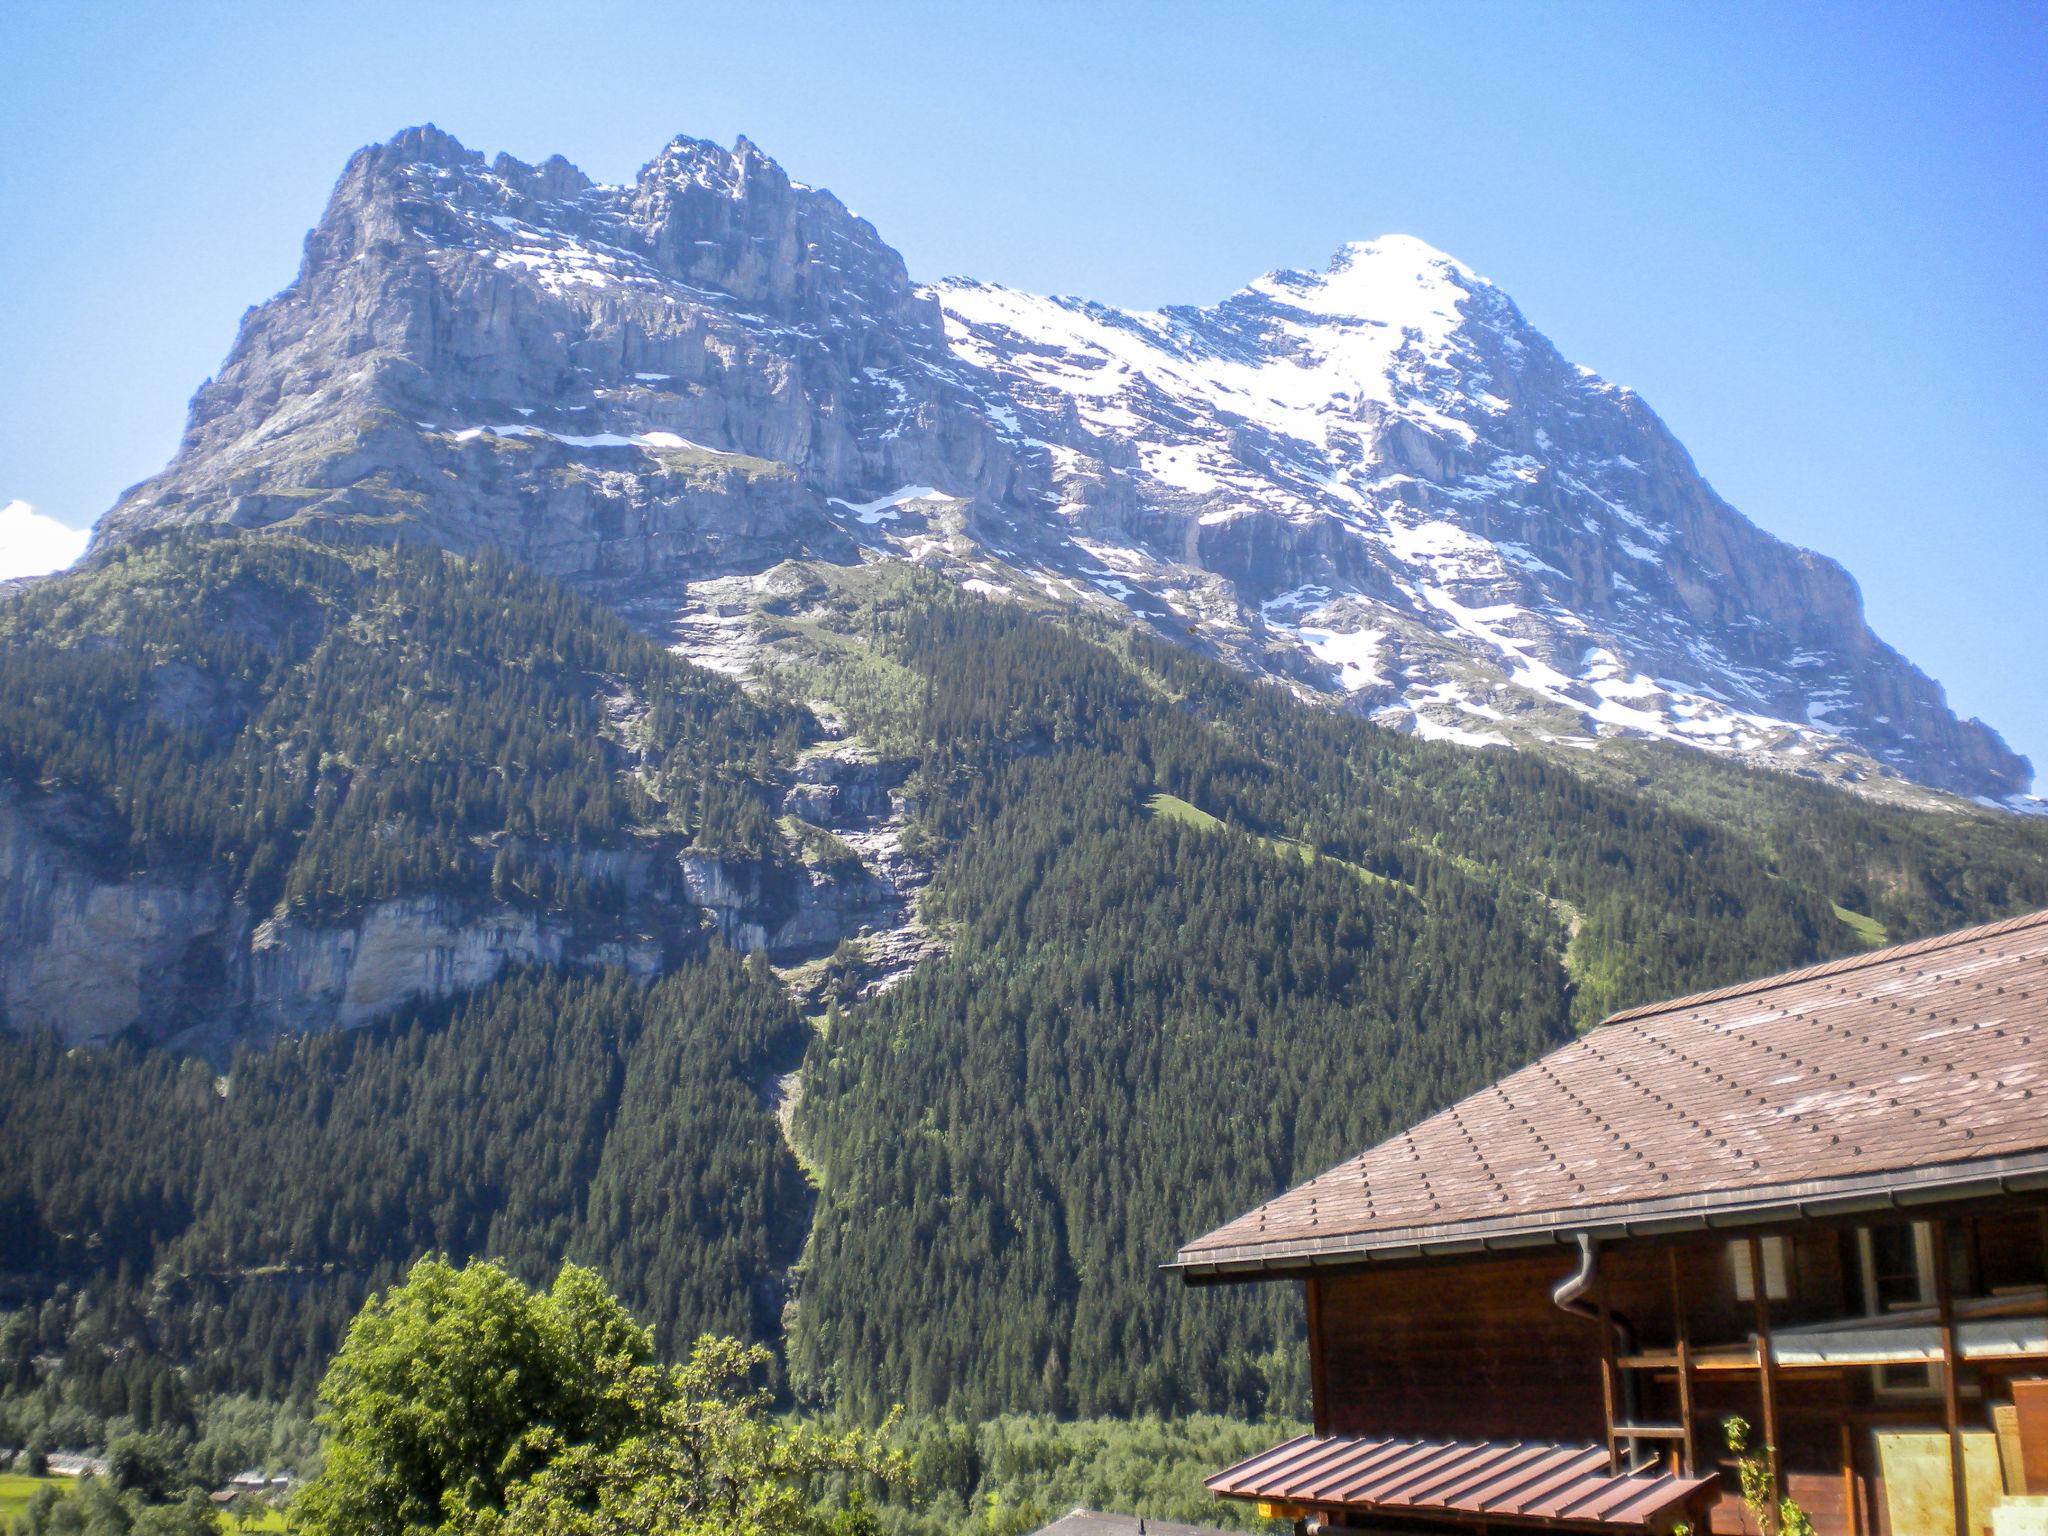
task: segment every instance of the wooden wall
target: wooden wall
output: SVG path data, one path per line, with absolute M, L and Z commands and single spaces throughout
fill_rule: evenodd
M 1574 1267 L 1559 1250 L 1534 1257 L 1501 1258 L 1478 1263 L 1359 1272 L 1320 1280 L 1320 1371 L 1327 1397 L 1317 1418 L 1329 1433 L 1498 1438 L 1598 1438 L 1604 1434 L 1597 1334 L 1591 1324 L 1562 1312 L 1550 1302 L 1549 1289 Z
M 1598 1325 L 1557 1308 L 1550 1291 L 1577 1268 L 1576 1251 L 1559 1248 L 1522 1255 L 1351 1272 L 1321 1279 L 1317 1371 L 1326 1391 L 1320 1420 L 1330 1432 L 1525 1438 L 1598 1437 L 1604 1434 Z M 1601 1276 L 1610 1309 L 1633 1325 L 1639 1348 L 1666 1348 L 1673 1341 L 1670 1245 L 1637 1243 L 1602 1251 Z M 1754 1323 L 1753 1305 L 1738 1299 L 1723 1239 L 1677 1247 L 1683 1295 L 1694 1344 L 1743 1341 Z M 1793 1245 L 1794 1297 L 1772 1306 L 1777 1323 L 1840 1315 L 1843 1283 L 1838 1241 L 1831 1232 L 1811 1232 Z
M 1576 1251 L 1562 1246 L 1519 1255 L 1384 1266 L 1326 1275 L 1311 1281 L 1311 1350 L 1318 1430 L 1326 1433 L 1456 1438 L 1603 1440 L 1604 1430 L 1599 1326 L 1556 1308 L 1549 1292 L 1576 1268 Z M 1943 1426 L 1942 1399 L 1881 1397 L 1868 1367 L 1778 1372 L 1779 1440 L 1788 1493 L 1810 1512 L 1821 1536 L 1889 1536 L 1874 1440 L 1878 1428 Z M 1601 1251 L 1601 1274 L 1608 1306 L 1633 1324 L 1641 1350 L 1666 1350 L 1675 1339 L 1671 1256 L 1676 1255 L 1690 1339 L 1695 1347 L 1746 1342 L 1755 1324 L 1754 1304 L 1737 1298 L 1726 1233 L 1708 1238 L 1624 1243 Z M 1787 1229 L 1792 1294 L 1769 1305 L 1772 1327 L 1857 1315 L 1864 1304 L 1853 1260 L 1853 1228 L 1819 1224 Z M 2048 1212 L 2020 1205 L 1976 1212 L 1959 1226 L 1968 1291 L 2040 1283 L 2048 1267 Z M 1715 1533 L 1749 1530 L 1719 1426 L 1732 1413 L 1751 1421 L 1753 1445 L 1763 1443 L 1760 1381 L 1752 1371 L 1695 1374 L 1695 1449 L 1701 1470 L 1720 1469 L 1725 1494 L 1710 1523 Z M 1989 1403 L 2006 1395 L 2000 1368 L 1962 1370 L 1964 1427 L 1987 1426 Z M 1642 1417 L 1671 1423 L 1679 1417 L 1674 1374 L 1641 1372 Z

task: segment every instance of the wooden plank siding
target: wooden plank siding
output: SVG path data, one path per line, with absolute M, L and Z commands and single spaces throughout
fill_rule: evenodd
M 1546 1438 L 1601 1440 L 1604 1432 L 1595 1326 L 1554 1307 L 1549 1290 L 1573 1266 L 1556 1254 L 1539 1257 L 1335 1275 L 1323 1280 L 1321 1373 L 1330 1394 L 1325 1414 L 1329 1433 L 1487 1439 L 1525 1438 L 1540 1426 Z
M 1313 1279 L 1310 1349 L 1317 1433 L 1451 1439 L 1604 1441 L 1603 1351 L 1597 1322 L 1559 1310 L 1550 1293 L 1576 1266 L 1576 1255 L 1561 1247 L 1517 1254 L 1385 1263 L 1329 1273 Z M 1873 1435 L 1878 1428 L 1945 1429 L 1945 1392 L 1903 1397 L 1880 1394 L 1871 1367 L 1780 1367 L 1773 1373 L 1784 1490 L 1807 1510 L 1821 1536 L 1890 1536 Z M 1680 1334 L 1673 1308 L 1674 1260 L 1685 1307 L 1684 1333 L 1691 1352 L 1746 1345 L 1756 1327 L 1755 1304 L 1738 1296 L 1730 1243 L 1746 1244 L 1748 1233 L 1633 1240 L 1600 1250 L 1600 1281 L 1605 1304 L 1631 1327 L 1637 1354 L 1674 1353 Z M 1786 1240 L 1787 1295 L 1769 1301 L 1771 1330 L 1863 1314 L 1865 1304 L 1852 1222 L 1768 1229 Z M 2048 1271 L 2048 1213 L 2035 1201 L 1986 1203 L 1946 1224 L 1957 1230 L 1958 1295 L 2042 1283 Z M 1709 1523 L 1713 1532 L 1757 1534 L 1740 1502 L 1735 1467 L 1725 1448 L 1722 1425 L 1733 1414 L 1749 1420 L 1753 1448 L 1764 1444 L 1760 1373 L 1754 1368 L 1696 1371 L 1691 1377 L 1693 1443 L 1699 1471 L 1719 1470 L 1723 1492 Z M 1989 1427 L 1988 1402 L 2008 1398 L 2011 1376 L 2042 1374 L 2041 1363 L 1962 1364 L 1951 1399 L 1965 1431 Z M 1681 1419 L 1679 1372 L 1662 1364 L 1624 1372 L 1636 1382 L 1638 1422 L 1678 1423 Z

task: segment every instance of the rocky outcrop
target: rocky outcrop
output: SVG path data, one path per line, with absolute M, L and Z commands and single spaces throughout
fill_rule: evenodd
M 861 933 L 883 919 L 898 895 L 890 882 L 867 867 L 850 848 L 845 858 L 828 864 L 765 865 L 756 860 L 730 860 L 702 854 L 683 854 L 680 863 L 688 893 L 709 926 L 729 945 L 746 953 L 764 952 L 778 961 L 794 961 L 831 951 L 842 939 Z
M 138 875 L 106 867 L 87 815 L 62 797 L 34 796 L 0 782 L 0 1023 L 18 1030 L 52 1029 L 70 1044 L 102 1044 L 124 1035 L 220 1053 L 238 1041 L 370 1024 L 408 1005 L 474 990 L 518 965 L 609 965 L 645 976 L 661 974 L 714 931 L 736 947 L 784 956 L 829 949 L 873 920 L 892 893 L 861 865 L 818 872 L 760 860 L 722 860 L 653 847 L 562 854 L 575 876 L 609 882 L 623 894 L 624 919 L 585 920 L 492 902 L 476 893 L 430 894 L 380 901 L 339 916 L 253 915 L 207 872 L 173 867 Z
M 101 1044 L 123 1035 L 205 1048 L 223 1048 L 236 1039 L 365 1025 L 420 999 L 431 1000 L 486 984 L 514 963 L 608 962 L 652 970 L 660 944 L 592 945 L 566 921 L 446 896 L 380 902 L 337 922 L 278 916 L 258 923 L 208 873 L 173 868 L 130 877 L 110 876 L 63 836 L 64 804 L 34 804 L 0 786 L 0 932 L 0 997 L 6 1023 L 18 1030 L 50 1029 L 72 1044 Z
M 393 530 L 462 551 L 499 548 L 554 574 L 612 579 L 757 566 L 799 551 L 852 559 L 854 546 L 833 516 L 829 496 L 914 479 L 1000 499 L 1011 469 L 996 433 L 945 376 L 946 347 L 937 304 L 912 286 L 899 256 L 829 194 L 798 185 L 744 139 L 731 149 L 679 137 L 627 187 L 596 186 L 559 158 L 534 168 L 501 155 L 493 164 L 430 126 L 359 152 L 341 177 L 290 290 L 249 313 L 221 374 L 199 390 L 179 453 L 163 474 L 129 492 L 99 525 L 100 544 L 166 522 Z
M 425 896 L 376 903 L 342 923 L 321 925 L 275 917 L 255 927 L 247 952 L 247 1006 L 254 1022 L 267 1033 L 358 1027 L 389 1015 L 411 1001 L 441 997 L 487 985 L 510 965 L 559 964 L 578 951 L 572 924 L 500 906 L 481 910 L 456 898 Z M 645 946 L 632 956 L 644 974 L 658 965 L 658 946 Z
M 853 829 L 888 818 L 894 807 L 893 795 L 908 779 L 912 765 L 906 762 L 887 762 L 842 747 L 810 755 L 784 793 L 783 810 L 815 826 L 830 829 Z
M 100 871 L 75 808 L 56 798 L 36 802 L 13 787 L 0 782 L 0 949 L 0 1016 L 15 1029 L 52 1028 L 69 1043 L 103 1043 L 151 1019 L 157 1033 L 203 1024 L 209 1004 L 227 984 L 227 958 L 247 929 L 216 880 L 170 871 L 126 879 L 108 878 Z

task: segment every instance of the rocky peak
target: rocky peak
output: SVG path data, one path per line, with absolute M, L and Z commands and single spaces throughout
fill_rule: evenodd
M 1321 271 L 1274 271 L 1213 304 L 1137 312 L 960 279 L 917 288 L 899 255 L 831 193 L 795 182 L 753 143 L 674 138 L 625 186 L 597 184 L 565 160 L 486 159 L 426 125 L 352 157 L 287 292 L 251 311 L 219 376 L 200 390 L 179 455 L 101 520 L 99 545 L 164 521 L 387 529 L 461 550 L 500 547 L 549 572 L 601 582 L 692 626 L 693 589 L 794 558 L 912 560 L 992 596 L 1084 605 L 1149 626 L 1404 730 L 1475 744 L 1596 749 L 1604 736 L 1651 736 L 1862 784 L 1905 779 L 1999 799 L 2026 788 L 2031 769 L 1983 725 L 1955 719 L 1934 683 L 1871 634 L 1846 571 L 1763 533 L 1716 494 L 1647 403 L 1565 359 L 1499 288 L 1425 241 L 1398 235 L 1344 245 Z
M 1655 736 L 1856 783 L 1892 774 L 1996 799 L 2026 788 L 2031 769 L 1981 723 L 1956 721 L 1936 685 L 1869 633 L 1854 584 L 1838 564 L 1764 534 L 1711 490 L 1684 449 L 1636 394 L 1568 363 L 1501 290 L 1419 239 L 1392 236 L 1342 247 L 1323 271 L 1270 273 L 1213 306 L 1138 313 L 962 281 L 937 286 L 954 350 L 998 381 L 985 407 L 1048 451 L 1057 515 L 1090 557 L 1072 569 L 1090 588 L 1162 624 L 1197 619 L 1203 642 L 1401 728 L 1478 745 L 1596 746 L 1603 735 Z
M 485 159 L 480 152 L 469 150 L 452 135 L 432 123 L 402 129 L 383 145 L 371 146 L 359 152 L 358 158 L 365 157 L 388 164 L 416 163 L 456 169 L 471 165 L 481 166 Z
M 627 195 L 628 217 L 660 264 L 675 275 L 790 314 L 816 314 L 857 327 L 884 320 L 920 333 L 935 347 L 943 342 L 936 308 L 916 293 L 900 256 L 830 193 L 794 184 L 781 167 L 742 135 L 729 151 L 712 142 L 679 136 L 646 166 Z
M 492 163 L 492 174 L 527 197 L 542 202 L 565 202 L 574 200 L 593 190 L 595 184 L 566 158 L 558 154 L 550 156 L 537 167 L 529 166 L 502 152 Z
M 423 126 L 351 157 L 289 290 L 249 313 L 222 372 L 199 391 L 180 453 L 163 474 L 127 493 L 98 527 L 102 544 L 164 521 L 225 520 L 250 528 L 371 523 L 461 550 L 497 546 L 556 573 L 614 578 L 685 569 L 702 574 L 800 551 L 853 558 L 834 505 L 911 481 L 998 500 L 1015 469 L 992 428 L 951 377 L 938 305 L 912 285 L 900 257 L 829 193 L 797 185 L 753 145 L 674 139 L 629 186 L 598 185 L 558 156 L 533 167 L 504 154 L 489 162 L 438 129 Z
M 766 182 L 771 196 L 777 190 L 786 191 L 791 183 L 781 167 L 744 135 L 738 136 L 731 150 L 711 141 L 678 134 L 641 171 L 637 184 L 643 189 L 665 185 L 699 187 L 734 200 L 742 200 L 750 193 L 749 181 Z

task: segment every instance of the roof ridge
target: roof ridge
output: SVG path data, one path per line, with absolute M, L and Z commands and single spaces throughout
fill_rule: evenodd
M 1602 1019 L 1598 1028 L 1655 1016 L 1744 995 L 1759 994 L 1822 977 L 1842 974 L 2011 933 L 2035 926 L 2048 925 L 2048 907 L 2036 911 L 1889 946 L 1756 979 L 1705 990 L 1617 1011 Z

